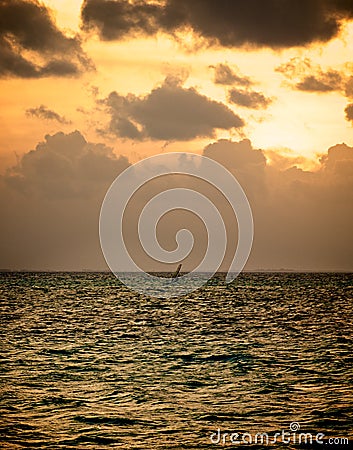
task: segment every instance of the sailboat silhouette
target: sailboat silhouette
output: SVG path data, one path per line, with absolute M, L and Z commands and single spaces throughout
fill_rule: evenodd
M 182 264 L 179 264 L 176 270 L 172 275 L 173 280 L 174 279 L 178 277 L 182 266 Z

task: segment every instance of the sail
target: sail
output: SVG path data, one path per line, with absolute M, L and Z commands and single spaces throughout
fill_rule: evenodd
M 177 278 L 179 275 L 182 265 L 183 264 L 179 264 L 176 270 L 172 275 L 172 278 Z

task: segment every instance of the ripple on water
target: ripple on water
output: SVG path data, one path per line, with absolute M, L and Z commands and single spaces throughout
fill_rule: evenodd
M 17 274 L 2 274 L 0 281 L 2 303 L 0 336 L 2 348 L 0 359 L 1 403 L 0 448 L 112 448 L 141 449 L 214 448 L 208 437 L 218 429 L 241 432 L 275 432 L 287 428 L 292 421 L 300 423 L 301 429 L 331 436 L 353 437 L 353 370 L 352 366 L 353 276 L 349 274 L 241 274 L 233 284 L 225 285 L 218 279 L 186 297 L 167 300 L 151 299 L 131 293 L 110 274 Z

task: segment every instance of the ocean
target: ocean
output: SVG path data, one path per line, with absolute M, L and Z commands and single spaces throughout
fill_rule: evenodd
M 228 286 L 217 276 L 202 288 L 184 297 L 167 299 L 149 298 L 131 291 L 109 273 L 2 273 L 0 280 L 1 301 L 0 418 L 0 448 L 9 449 L 31 448 L 76 449 L 189 449 L 244 448 L 328 448 L 330 443 L 337 449 L 353 438 L 353 274 L 334 273 L 243 273 Z M 313 443 L 298 440 L 301 433 L 313 438 Z

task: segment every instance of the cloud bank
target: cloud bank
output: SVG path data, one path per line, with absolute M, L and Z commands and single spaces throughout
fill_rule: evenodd
M 100 207 L 106 191 L 110 184 L 130 163 L 126 158 L 117 156 L 103 144 L 87 142 L 81 134 L 77 131 L 69 134 L 59 133 L 49 136 L 21 158 L 17 165 L 0 178 L 0 200 L 2 211 L 2 220 L 0 224 L 0 267 L 21 269 L 25 268 L 36 269 L 79 270 L 83 268 L 106 269 L 99 245 L 98 226 Z M 319 169 L 315 171 L 304 171 L 295 166 L 283 163 L 283 157 L 272 165 L 267 161 L 263 151 L 253 148 L 249 140 L 239 141 L 219 140 L 205 147 L 203 154 L 225 165 L 237 178 L 248 196 L 254 214 L 255 230 L 253 250 L 247 268 L 251 270 L 287 268 L 301 270 L 353 270 L 353 243 L 351 237 L 353 226 L 353 148 L 343 144 L 334 145 L 321 157 Z M 162 242 L 170 242 L 170 234 L 186 224 L 194 228 L 196 243 L 202 227 L 195 225 L 195 220 L 176 212 L 165 231 L 161 231 Z M 174 186 L 173 182 L 161 178 L 152 186 L 146 186 L 144 193 L 145 197 Z M 212 196 L 212 190 L 205 188 L 204 194 Z M 186 261 L 185 267 L 192 266 L 194 261 Z M 198 188 L 194 181 L 190 187 Z M 129 230 L 135 227 L 129 222 Z M 154 269 L 164 269 L 157 265 Z
M 96 30 L 103 40 L 117 40 L 133 35 L 153 35 L 161 31 L 172 35 L 183 30 L 192 30 L 195 35 L 203 39 L 209 44 L 233 47 L 247 46 L 252 47 L 288 48 L 298 46 L 306 46 L 313 43 L 326 42 L 338 35 L 343 21 L 353 19 L 353 7 L 350 1 L 330 0 L 308 0 L 304 2 L 269 0 L 265 1 L 249 0 L 245 2 L 230 0 L 170 0 L 154 2 L 141 1 L 131 2 L 124 0 L 85 0 L 82 9 L 82 21 L 84 30 Z
M 88 143 L 79 131 L 67 134 L 60 132 L 53 135 L 46 135 L 44 142 L 39 143 L 36 148 L 23 155 L 18 165 L 8 170 L 3 180 L 7 185 L 26 196 L 43 196 L 49 199 L 61 198 L 86 198 L 96 194 L 100 195 L 118 173 L 128 167 L 129 163 L 125 157 L 116 158 L 111 149 L 104 144 L 98 144 Z

